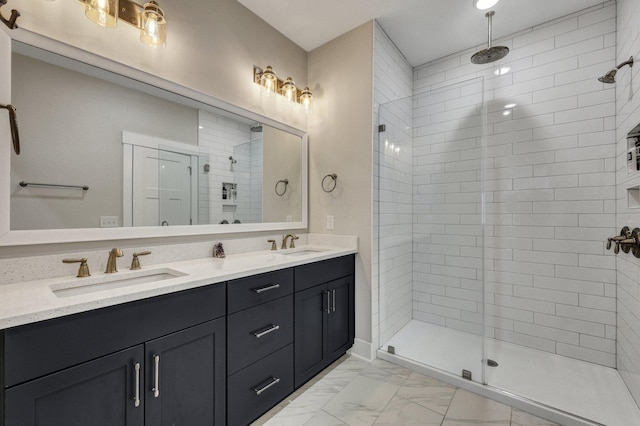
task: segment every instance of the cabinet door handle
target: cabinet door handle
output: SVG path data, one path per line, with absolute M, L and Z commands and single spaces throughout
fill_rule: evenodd
M 159 369 L 160 357 L 156 355 L 153 357 L 154 365 L 154 386 L 152 389 L 155 398 L 158 398 L 160 393 L 159 386 Z
M 134 366 L 134 375 L 135 379 L 134 390 L 134 406 L 139 408 L 140 404 L 140 363 L 135 363 Z
M 280 288 L 280 285 L 278 284 L 275 284 L 267 286 L 252 289 L 255 293 L 259 294 L 263 292 Z
M 260 386 L 253 389 L 257 396 L 258 395 L 259 395 L 273 386 L 280 382 L 280 378 L 277 378 L 272 376 L 268 383 L 265 385 L 261 387 Z
M 272 332 L 279 330 L 279 325 L 272 325 L 268 327 L 259 331 L 256 331 L 252 333 L 258 339 Z
M 326 313 L 329 314 L 331 313 L 331 306 L 330 291 L 326 290 L 325 293 L 327 297 L 326 300 Z
M 331 290 L 332 296 L 332 312 L 336 312 L 336 290 Z

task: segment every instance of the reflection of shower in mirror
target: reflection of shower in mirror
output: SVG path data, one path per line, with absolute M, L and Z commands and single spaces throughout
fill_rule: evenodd
M 234 171 L 234 167 L 233 165 L 237 163 L 237 160 L 232 157 L 234 156 L 229 156 L 230 165 L 230 169 L 229 170 L 233 172 Z

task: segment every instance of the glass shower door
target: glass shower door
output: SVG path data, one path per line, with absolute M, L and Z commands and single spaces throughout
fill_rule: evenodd
M 484 293 L 483 279 L 484 273 L 484 223 L 483 196 L 484 138 L 483 79 L 479 77 L 451 85 L 416 91 L 414 97 L 382 105 L 379 111 L 379 123 L 385 127 L 379 134 L 378 148 L 379 168 L 378 178 L 379 318 L 381 350 L 393 352 L 398 356 L 483 383 Z

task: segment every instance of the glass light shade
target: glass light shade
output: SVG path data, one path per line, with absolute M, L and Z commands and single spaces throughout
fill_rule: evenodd
M 260 85 L 269 93 L 275 93 L 277 90 L 278 80 L 277 82 L 277 77 L 271 66 L 267 66 L 263 72 L 260 78 Z
M 297 88 L 291 77 L 288 77 L 283 84 L 280 93 L 284 96 L 286 100 L 295 103 L 297 99 Z
M 488 9 L 492 7 L 496 4 L 497 4 L 499 0 L 473 0 L 474 5 L 477 9 L 484 10 Z
M 144 4 L 144 10 L 141 17 L 142 21 L 142 25 L 140 38 L 142 42 L 152 47 L 166 47 L 166 21 L 162 10 L 157 3 L 152 1 Z
M 312 109 L 312 102 L 313 98 L 312 93 L 308 87 L 305 87 L 300 96 L 300 100 L 299 101 L 304 111 L 311 111 Z
M 85 4 L 85 15 L 93 22 L 105 28 L 112 28 L 117 26 L 117 16 L 119 5 L 119 0 L 88 0 Z

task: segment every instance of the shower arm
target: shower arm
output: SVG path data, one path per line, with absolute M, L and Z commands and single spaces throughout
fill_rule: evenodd
M 492 16 L 496 13 L 493 11 L 488 11 L 485 16 L 488 18 L 488 48 L 486 49 L 490 49 L 492 46 Z
M 627 65 L 628 65 L 631 67 L 633 67 L 634 60 L 632 55 L 628 60 L 618 65 L 618 66 L 615 68 L 619 70 L 621 68 Z

